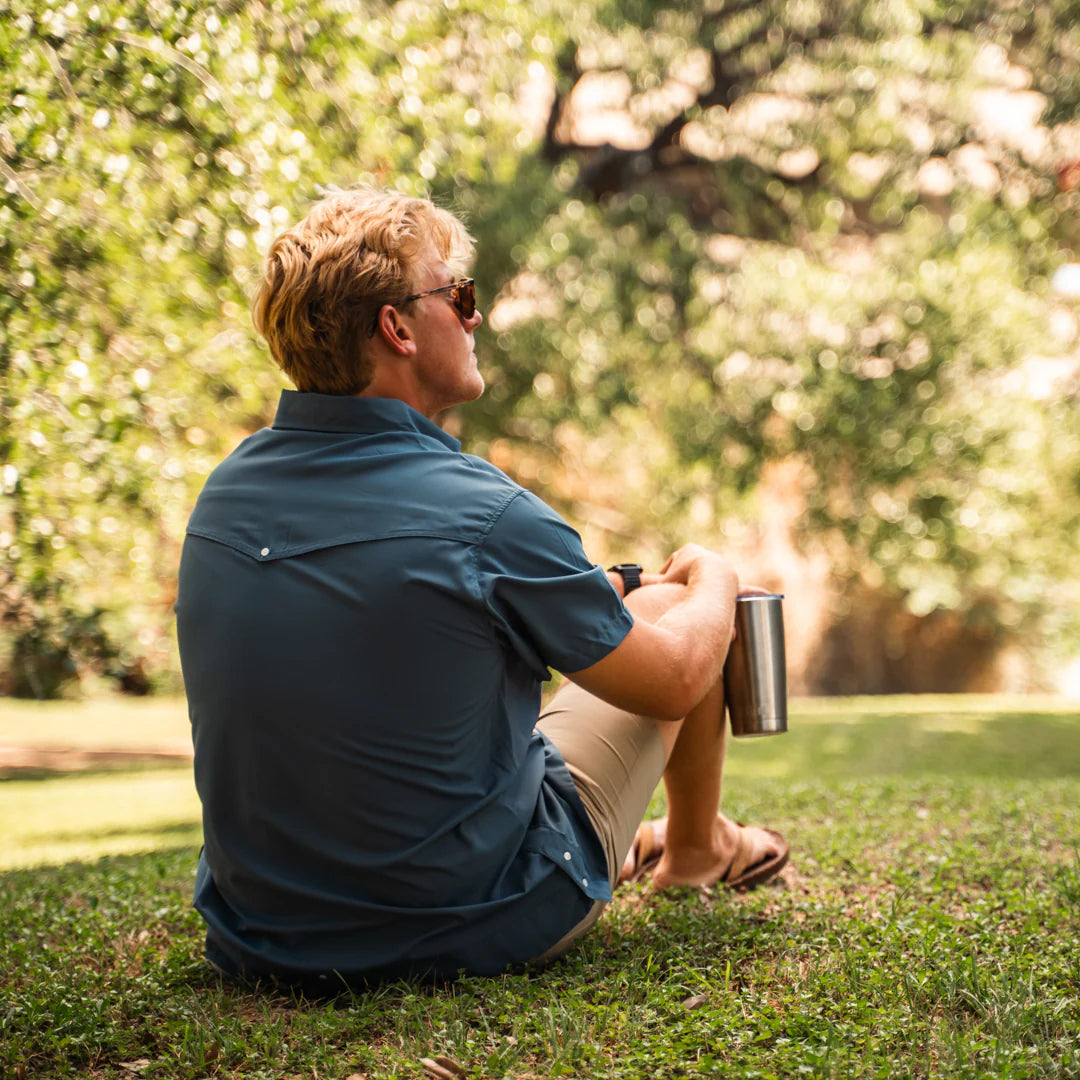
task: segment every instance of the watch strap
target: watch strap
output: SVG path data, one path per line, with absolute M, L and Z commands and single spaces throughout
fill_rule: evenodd
M 623 591 L 624 597 L 641 586 L 642 565 L 634 563 L 621 563 L 609 567 L 609 571 L 618 573 L 623 581 Z

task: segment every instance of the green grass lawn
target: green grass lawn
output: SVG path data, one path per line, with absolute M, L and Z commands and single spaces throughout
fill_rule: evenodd
M 157 851 L 1 874 L 0 1076 L 196 1078 L 207 1077 L 419 1077 L 422 1059 L 446 1054 L 476 1077 L 837 1076 L 1080 1077 L 1080 718 L 1055 702 L 898 699 L 798 703 L 787 737 L 732 743 L 724 808 L 739 819 L 767 822 L 788 835 L 794 862 L 781 883 L 744 896 L 624 889 L 598 927 L 567 959 L 546 971 L 435 987 L 401 983 L 319 1004 L 221 984 L 200 957 L 200 922 L 190 908 L 197 827 L 173 799 L 189 776 L 183 768 L 0 783 L 0 850 L 11 865 L 14 824 L 24 861 L 70 857 L 64 844 L 91 842 L 101 827 L 122 843 L 156 844 Z
M 149 851 L 181 843 L 197 845 L 201 840 L 201 815 L 189 765 L 125 772 L 112 770 L 96 773 L 61 775 L 54 778 L 0 782 L 0 869 L 84 860 L 110 854 Z
M 180 843 L 197 844 L 201 836 L 199 804 L 191 778 L 191 762 L 180 761 L 157 765 L 122 766 L 113 761 L 97 770 L 71 774 L 32 773 L 33 779 L 21 779 L 19 773 L 0 783 L 0 870 L 116 854 L 148 851 Z M 137 699 L 109 696 L 77 702 L 31 702 L 0 698 L 0 743 L 48 748 L 136 750 L 151 747 L 174 749 L 190 746 L 190 727 L 183 698 Z

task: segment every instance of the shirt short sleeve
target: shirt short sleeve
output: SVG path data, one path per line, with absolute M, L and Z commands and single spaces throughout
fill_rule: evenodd
M 477 570 L 479 593 L 497 633 L 541 679 L 549 678 L 548 667 L 564 672 L 577 672 L 600 660 L 620 644 L 633 625 L 633 619 L 603 569 L 587 560 L 579 534 L 548 506 L 528 491 L 519 490 L 495 520 L 483 542 L 477 547 Z

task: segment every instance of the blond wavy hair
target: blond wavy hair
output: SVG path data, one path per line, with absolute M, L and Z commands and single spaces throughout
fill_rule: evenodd
M 267 256 L 263 279 L 251 309 L 255 329 L 265 338 L 274 358 L 298 390 L 338 395 L 359 394 L 372 379 L 372 362 L 366 346 L 380 310 L 386 304 L 401 305 L 406 296 L 416 291 L 416 256 L 430 246 L 459 275 L 471 260 L 474 242 L 460 220 L 431 202 L 394 191 L 364 187 L 332 194 L 314 205 L 306 216 L 274 241 Z

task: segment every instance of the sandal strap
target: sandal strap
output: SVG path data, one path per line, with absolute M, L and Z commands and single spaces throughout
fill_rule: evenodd
M 639 866 L 653 856 L 658 847 L 656 840 L 656 831 L 651 821 L 643 821 L 638 828 L 635 849 L 636 853 L 635 864 Z
M 752 842 L 748 836 L 748 831 L 745 826 L 737 823 L 736 827 L 738 831 L 736 848 L 728 867 L 720 879 L 723 883 L 737 880 L 751 864 L 751 856 L 753 848 Z

